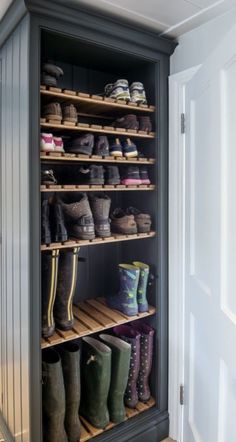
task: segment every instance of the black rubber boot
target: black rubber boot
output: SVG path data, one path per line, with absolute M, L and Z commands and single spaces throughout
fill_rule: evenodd
M 104 429 L 109 422 L 109 415 L 107 406 L 107 402 L 110 384 L 111 374 L 111 349 L 107 346 L 96 339 L 90 337 L 82 338 L 83 343 L 82 348 L 81 380 L 82 392 L 82 396 L 80 412 L 94 427 Z
M 42 199 L 41 210 L 41 243 L 44 244 L 49 244 L 52 242 L 51 239 L 51 235 L 49 218 L 50 208 L 48 199 L 44 199 L 43 201 Z
M 51 336 L 55 330 L 55 324 L 53 314 L 53 309 L 55 300 L 57 284 L 58 272 L 58 266 L 59 250 L 54 250 L 50 252 L 44 252 L 42 255 L 42 259 L 41 263 L 42 269 L 42 336 L 47 337 Z
M 129 370 L 130 366 L 131 350 L 131 345 L 124 341 L 114 336 L 103 334 L 99 335 L 99 337 L 105 344 L 111 348 L 112 352 L 112 361 L 111 376 L 111 380 L 108 399 L 108 405 L 110 417 L 111 421 L 115 423 L 119 423 L 125 420 L 125 416 L 124 397 L 125 392 L 128 381 Z
M 69 250 L 61 253 L 59 263 L 58 281 L 57 285 L 56 296 L 54 307 L 54 315 L 56 327 L 62 330 L 70 330 L 73 325 L 73 300 L 76 284 L 77 278 L 78 258 L 79 248 L 75 247 L 73 250 Z
M 68 438 L 68 442 L 78 442 L 80 439 L 81 428 L 80 423 L 78 412 L 79 412 L 80 400 L 81 389 L 80 380 L 80 353 L 79 346 L 74 343 L 67 343 L 62 347 L 60 352 L 61 356 L 62 366 L 64 379 L 65 391 L 66 404 L 65 423 L 65 428 Z
M 60 201 L 55 200 L 52 206 L 52 220 L 51 225 L 52 223 L 52 231 L 53 241 L 58 242 L 63 242 L 67 241 L 68 237 L 67 230 L 65 226 L 64 214 L 63 213 L 62 206 L 60 202 Z
M 42 394 L 43 416 L 43 442 L 66 442 L 68 441 L 64 426 L 65 412 L 65 393 L 62 369 L 60 357 L 56 351 L 52 349 L 45 349 L 42 354 L 42 373 L 43 377 Z

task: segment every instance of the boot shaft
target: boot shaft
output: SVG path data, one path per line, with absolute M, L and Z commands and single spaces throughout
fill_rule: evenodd
M 134 264 L 133 265 L 140 269 L 140 273 L 139 277 L 137 293 L 137 299 L 139 312 L 143 312 L 148 311 L 147 292 L 147 288 L 149 273 L 149 267 L 147 264 L 140 262 L 136 261 L 132 263 Z
M 55 300 L 57 284 L 58 276 L 58 268 L 59 250 L 54 250 L 49 253 L 45 252 L 42 256 L 42 263 L 41 261 L 42 269 L 42 335 L 45 337 L 49 337 L 54 333 L 55 327 L 53 311 Z

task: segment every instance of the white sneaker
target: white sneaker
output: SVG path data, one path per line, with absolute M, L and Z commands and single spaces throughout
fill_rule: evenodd
M 64 145 L 63 141 L 61 137 L 55 137 L 54 135 L 53 139 L 54 143 L 54 151 L 57 152 L 64 152 L 62 153 L 66 152 L 64 150 Z
M 121 100 L 130 101 L 130 94 L 128 81 L 124 79 L 119 79 L 113 84 L 107 84 L 105 87 L 105 96 L 108 97 Z
M 41 133 L 40 144 L 40 150 L 43 151 L 47 152 L 54 151 L 55 146 L 54 144 L 53 135 L 49 133 Z
M 131 102 L 141 104 L 145 104 L 147 103 L 145 90 L 143 84 L 140 82 L 133 82 L 130 87 Z

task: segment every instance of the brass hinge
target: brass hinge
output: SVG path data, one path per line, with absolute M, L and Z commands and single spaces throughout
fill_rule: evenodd
M 184 134 L 185 132 L 186 126 L 186 122 L 185 113 L 181 113 L 181 134 Z
M 184 386 L 182 385 L 180 385 L 180 405 L 184 405 Z

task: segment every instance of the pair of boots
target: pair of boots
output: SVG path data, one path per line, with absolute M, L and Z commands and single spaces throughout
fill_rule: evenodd
M 130 365 L 131 349 L 131 345 L 123 340 L 111 335 L 101 334 L 99 336 L 100 340 L 89 337 L 83 337 L 81 374 L 82 396 L 80 412 L 95 428 L 105 428 L 110 420 L 115 423 L 119 423 L 125 420 L 124 394 L 127 384 Z
M 149 377 L 152 369 L 153 351 L 153 345 L 154 329 L 145 323 L 135 322 L 128 325 L 121 325 L 114 328 L 113 330 L 114 334 L 131 345 L 131 357 L 129 374 L 127 387 L 125 393 L 125 404 L 130 408 L 135 408 L 138 401 L 147 402 L 150 398 Z
M 79 442 L 81 430 L 79 417 L 80 395 L 80 355 L 79 346 L 74 343 L 68 343 L 60 347 L 60 353 L 52 349 L 47 349 L 43 351 L 42 360 L 42 372 L 43 376 L 42 391 L 43 417 L 43 442 Z
M 148 311 L 147 292 L 147 288 L 149 273 L 149 265 L 141 262 L 136 261 L 132 264 L 119 264 L 120 289 L 117 295 L 109 296 L 107 298 L 107 304 L 112 308 L 119 310 L 123 313 L 128 316 L 134 316 L 138 314 L 138 312 L 144 312 Z
M 42 199 L 41 208 L 41 240 L 42 244 L 49 244 L 52 242 L 65 242 L 68 238 L 67 230 L 65 226 L 64 217 L 61 204 L 58 200 L 52 200 L 50 203 L 48 198 L 44 198 L 46 199 Z
M 72 328 L 73 324 L 73 298 L 76 286 L 79 248 L 75 247 L 74 249 L 63 252 L 62 251 L 59 257 L 59 250 L 54 250 L 50 252 L 43 252 L 42 257 L 42 337 L 50 337 L 54 332 L 56 327 L 62 330 L 68 330 Z

